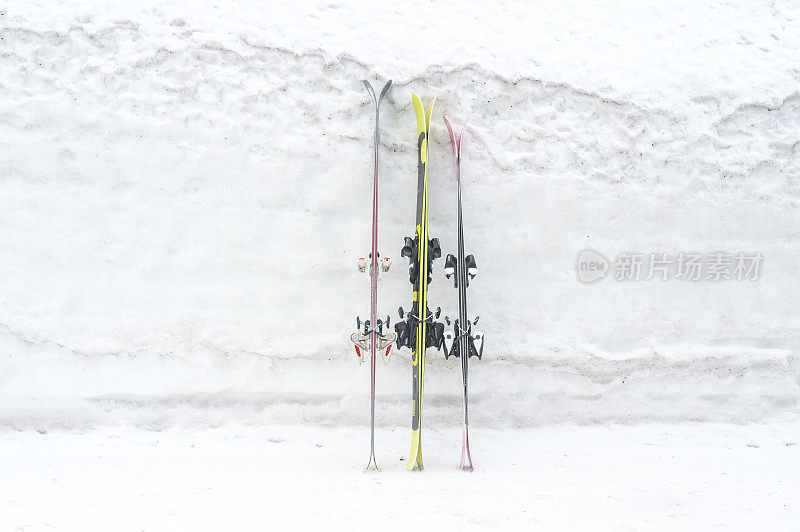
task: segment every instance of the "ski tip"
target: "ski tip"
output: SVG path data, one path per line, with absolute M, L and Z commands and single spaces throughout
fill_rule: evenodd
M 426 130 L 429 130 L 431 121 L 432 113 L 433 108 L 436 101 L 436 96 L 434 96 L 429 106 L 425 117 L 426 121 Z
M 381 91 L 380 96 L 378 100 L 379 105 L 387 93 L 392 84 L 392 80 L 388 80 L 384 85 Z
M 462 146 L 463 136 L 465 130 L 468 122 L 471 117 L 472 113 L 470 113 L 470 114 L 464 122 L 464 123 L 458 136 L 458 150 L 459 154 L 460 154 Z
M 366 89 L 370 95 L 373 101 L 373 102 L 377 107 L 378 103 L 374 90 L 372 86 L 369 82 L 368 80 L 362 80 L 363 83 Z
M 452 150 L 454 156 L 457 156 L 456 149 L 456 143 L 453 130 L 451 124 L 446 115 L 443 115 L 443 120 L 445 124 L 448 131 L 451 142 L 451 146 Z
M 425 121 L 424 108 L 419 98 L 416 94 L 412 94 L 412 104 L 414 109 L 416 121 L 417 129 L 417 133 L 418 137 L 426 131 Z

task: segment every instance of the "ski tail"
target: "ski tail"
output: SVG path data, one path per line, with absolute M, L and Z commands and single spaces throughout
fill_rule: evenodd
M 412 431 L 412 438 L 411 449 L 408 463 L 407 470 L 411 471 L 424 469 L 422 457 L 421 435 L 421 431 L 418 429 Z
M 460 464 L 459 469 L 464 471 L 471 472 L 474 470 L 473 464 L 472 463 L 469 445 L 468 427 L 466 424 L 463 426 L 462 447 L 462 452 Z

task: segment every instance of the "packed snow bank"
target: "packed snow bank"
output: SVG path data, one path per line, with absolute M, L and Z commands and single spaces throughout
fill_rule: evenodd
M 131 425 L 160 431 L 171 426 L 216 427 L 235 421 L 251 424 L 275 423 L 362 424 L 369 418 L 369 370 L 341 357 L 328 360 L 301 358 L 281 359 L 243 354 L 222 355 L 208 349 L 166 356 L 152 354 L 87 356 L 39 345 L 29 345 L 4 362 L 3 388 L 0 397 L 0 425 L 22 430 L 46 430 L 50 427 L 85 430 L 97 426 Z M 575 357 L 540 355 L 524 360 L 504 359 L 472 363 L 470 378 L 470 418 L 473 425 L 493 427 L 526 427 L 557 423 L 638 423 L 648 421 L 725 421 L 738 423 L 798 418 L 798 362 L 780 350 L 762 351 L 744 350 L 736 355 L 729 349 L 724 357 L 715 351 L 654 354 L 619 360 L 587 354 Z M 429 426 L 458 426 L 461 422 L 459 361 L 452 359 L 446 362 L 432 356 L 426 364 L 424 419 Z M 389 366 L 378 368 L 376 420 L 380 426 L 407 426 L 410 400 L 408 394 L 410 360 L 396 355 Z
M 209 405 L 262 412 L 265 420 L 363 421 L 366 370 L 350 367 L 348 338 L 357 314 L 368 314 L 368 284 L 355 270 L 355 259 L 368 249 L 372 164 L 372 108 L 359 80 L 394 78 L 382 118 L 381 251 L 396 258 L 403 237 L 412 233 L 416 169 L 411 92 L 438 98 L 432 126 L 431 232 L 450 253 L 455 243 L 453 165 L 440 113 L 468 122 L 463 163 L 466 243 L 481 270 L 470 288 L 470 304 L 487 335 L 485 358 L 472 369 L 475 422 L 522 425 L 559 420 L 713 419 L 742 421 L 800 412 L 798 259 L 800 227 L 800 95 L 796 59 L 800 45 L 800 7 L 792 3 L 646 4 L 565 3 L 554 9 L 512 3 L 488 8 L 465 4 L 422 9 L 413 2 L 383 10 L 368 4 L 307 3 L 285 8 L 245 2 L 234 5 L 111 2 L 59 4 L 13 2 L 0 9 L 2 92 L 0 103 L 0 228 L 0 349 L 0 387 L 7 424 L 56 422 L 53 403 L 75 411 L 76 420 L 103 420 L 137 403 Z M 758 252 L 763 258 L 759 279 L 742 281 L 578 281 L 575 258 L 588 247 L 611 259 L 621 253 Z M 425 415 L 444 421 L 457 419 L 457 368 L 430 352 Z M 378 375 L 384 421 L 407 418 L 408 354 L 402 353 Z M 398 261 L 380 285 L 380 305 L 387 315 L 411 300 L 404 266 Z M 430 298 L 450 316 L 456 312 L 456 296 L 437 264 Z

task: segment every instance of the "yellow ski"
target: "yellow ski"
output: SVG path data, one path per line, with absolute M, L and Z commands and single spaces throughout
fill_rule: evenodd
M 428 238 L 428 189 L 429 131 L 432 112 L 435 99 L 431 102 L 426 113 L 420 99 L 415 95 L 411 95 L 417 123 L 418 173 L 416 223 L 414 238 L 406 237 L 401 256 L 408 258 L 410 263 L 410 280 L 413 286 L 412 310 L 406 314 L 400 307 L 401 321 L 395 325 L 398 348 L 405 347 L 412 349 L 412 437 L 411 448 L 407 470 L 423 469 L 421 436 L 425 351 L 427 347 L 441 348 L 445 324 L 434 322 L 441 312 L 439 308 L 433 315 L 428 308 L 427 287 L 431 279 L 432 261 L 442 255 L 438 240 Z

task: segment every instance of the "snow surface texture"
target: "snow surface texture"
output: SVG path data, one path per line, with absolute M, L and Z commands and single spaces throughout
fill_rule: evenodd
M 797 506 L 800 460 L 797 423 L 740 425 L 708 423 L 593 426 L 562 425 L 513 430 L 477 428 L 473 450 L 481 457 L 473 474 L 462 473 L 452 464 L 459 452 L 459 428 L 426 427 L 426 472 L 410 474 L 395 464 L 401 454 L 385 451 L 407 446 L 408 431 L 378 428 L 380 474 L 362 474 L 364 433 L 339 427 L 284 426 L 230 427 L 223 430 L 171 429 L 159 433 L 120 427 L 104 427 L 84 434 L 56 431 L 42 435 L 32 431 L 6 434 L 0 441 L 0 456 L 15 456 L 14 463 L 0 469 L 0 485 L 10 486 L 0 498 L 4 530 L 133 530 L 439 530 L 443 531 L 480 530 L 796 530 L 800 517 Z
M 112 2 L 6 2 L 0 9 L 0 251 L 0 425 L 14 427 L 88 427 L 125 422 L 163 428 L 178 423 L 217 425 L 233 418 L 266 423 L 365 423 L 369 370 L 355 367 L 347 338 L 357 314 L 368 315 L 369 286 L 354 264 L 370 247 L 373 109 L 360 80 L 394 81 L 382 114 L 380 248 L 396 262 L 379 286 L 383 315 L 410 304 L 410 287 L 399 252 L 403 237 L 413 233 L 416 176 L 415 123 L 409 95 L 438 96 L 431 133 L 430 229 L 446 253 L 456 250 L 454 170 L 442 111 L 459 126 L 470 115 L 463 161 L 466 249 L 476 257 L 480 272 L 470 287 L 470 310 L 487 334 L 484 360 L 471 364 L 472 420 L 478 426 L 530 426 L 553 422 L 750 421 L 797 416 L 800 411 L 798 256 L 800 249 L 800 6 L 795 2 L 565 2 L 533 8 L 526 2 L 375 5 L 301 2 L 284 7 L 257 2 Z M 576 279 L 575 258 L 586 247 L 612 257 L 621 252 L 760 252 L 764 257 L 762 276 L 752 282 L 604 281 L 587 286 Z M 431 351 L 427 358 L 425 417 L 427 426 L 459 423 L 458 362 Z M 409 415 L 409 353 L 404 350 L 378 371 L 378 424 L 406 427 Z M 430 299 L 452 317 L 458 300 L 438 261 Z

